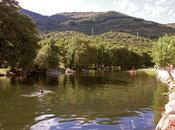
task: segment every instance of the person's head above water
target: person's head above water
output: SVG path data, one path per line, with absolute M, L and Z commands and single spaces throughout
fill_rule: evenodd
M 42 90 L 40 90 L 41 95 L 44 91 Z

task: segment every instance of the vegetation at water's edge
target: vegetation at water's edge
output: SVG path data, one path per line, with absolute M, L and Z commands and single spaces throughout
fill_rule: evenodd
M 172 66 L 173 65 L 175 64 L 175 36 L 166 36 L 168 35 L 165 36 L 161 38 L 156 42 L 154 43 L 153 47 L 152 56 L 154 61 L 157 66 L 162 67 L 167 67 L 167 71 L 172 82 L 174 82 L 174 77 L 173 77 L 171 72 Z
M 140 69 L 136 70 L 139 72 L 143 72 L 149 76 L 156 76 L 157 74 L 157 69 L 155 68 L 149 68 L 145 69 Z
M 153 51 L 152 56 L 154 61 L 156 65 L 161 67 L 165 67 L 171 64 L 175 64 L 175 36 L 166 36 L 168 35 L 165 36 L 161 38 L 156 42 L 153 43 L 153 48 L 152 53 Z

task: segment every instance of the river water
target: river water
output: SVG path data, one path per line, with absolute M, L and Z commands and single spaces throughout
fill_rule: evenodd
M 156 77 L 151 77 L 139 72 L 136 76 L 131 76 L 126 72 L 99 72 L 101 73 L 90 72 L 89 74 L 73 75 L 68 76 L 62 75 L 55 77 L 34 76 L 21 79 L 0 78 L 0 130 L 153 130 L 161 116 L 161 112 L 163 111 L 163 107 L 166 102 L 166 98 L 162 96 L 162 92 L 167 92 L 166 87 L 161 83 L 157 81 Z

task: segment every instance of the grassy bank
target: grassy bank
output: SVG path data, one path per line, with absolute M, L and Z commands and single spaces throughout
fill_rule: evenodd
M 148 68 L 146 69 L 140 69 L 136 70 L 139 72 L 143 72 L 148 75 L 151 76 L 156 76 L 157 74 L 157 70 L 154 68 Z
M 7 68 L 0 68 L 0 74 L 4 74 L 10 69 Z

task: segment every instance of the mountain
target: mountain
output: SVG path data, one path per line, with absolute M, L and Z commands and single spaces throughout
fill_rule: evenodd
M 175 23 L 169 23 L 171 24 L 166 24 L 167 27 L 170 27 L 175 29 Z
M 32 12 L 24 9 L 22 9 L 21 12 L 23 14 L 25 14 L 31 17 L 32 17 L 32 19 L 36 22 L 38 22 L 44 20 L 48 18 L 47 16 L 43 16 L 43 15 Z
M 24 10 L 21 10 L 21 13 L 25 14 L 31 17 L 37 25 L 40 30 L 43 31 L 50 31 L 48 32 L 55 31 L 75 31 L 82 32 L 86 34 L 90 35 L 93 33 L 94 35 L 98 35 L 107 32 L 111 31 L 116 32 L 125 32 L 136 35 L 139 35 L 147 38 L 154 39 L 158 38 L 166 34 L 175 34 L 175 29 L 172 28 L 165 25 L 150 21 L 147 21 L 143 19 L 133 17 L 123 14 L 119 12 L 112 11 L 106 12 L 79 12 L 61 13 L 50 16 L 45 16 L 26 10 L 22 9 Z

